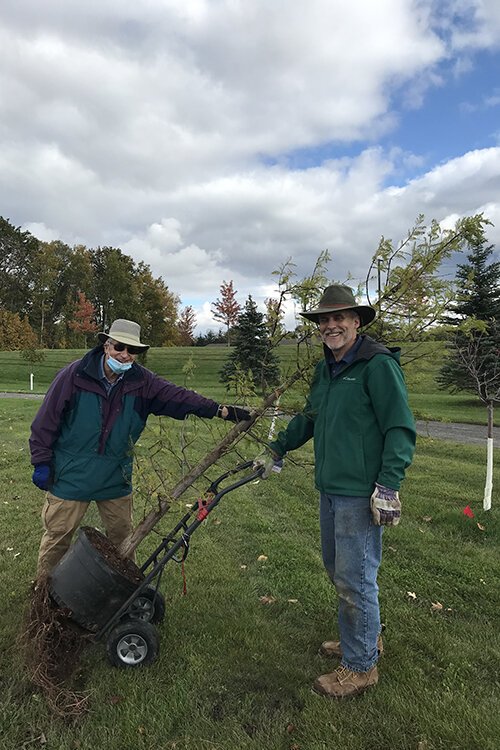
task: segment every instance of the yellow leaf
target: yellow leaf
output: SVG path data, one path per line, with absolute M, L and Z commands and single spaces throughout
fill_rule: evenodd
M 478 522 L 477 521 L 477 526 L 479 530 L 484 531 L 486 530 L 486 527 L 482 525 Z
M 257 561 L 261 562 L 263 561 L 267 561 L 268 557 L 265 555 L 262 554 L 258 556 Z
M 290 603 L 298 603 L 299 600 L 297 599 L 288 599 L 287 602 Z
M 276 598 L 272 596 L 268 595 L 263 596 L 259 597 L 259 599 L 261 603 L 266 605 L 268 604 L 272 604 L 276 602 Z
M 431 611 L 439 611 L 443 610 L 443 605 L 438 601 L 436 602 L 431 604 Z
M 414 600 L 418 597 L 417 596 L 415 592 L 408 591 L 406 592 L 408 597 Z

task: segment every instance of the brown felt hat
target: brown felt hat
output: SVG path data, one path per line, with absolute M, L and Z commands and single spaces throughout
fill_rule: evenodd
M 150 347 L 140 341 L 140 333 L 141 329 L 139 324 L 133 321 L 122 319 L 117 319 L 112 323 L 108 333 L 102 332 L 98 334 L 99 340 L 104 343 L 110 338 L 118 342 L 135 347 L 141 348 L 145 351 Z
M 301 312 L 300 315 L 308 319 L 318 323 L 320 315 L 344 310 L 352 310 L 359 315 L 362 327 L 372 322 L 376 315 L 375 309 L 367 305 L 358 305 L 350 287 L 338 284 L 333 284 L 326 288 L 316 308 L 305 312 Z

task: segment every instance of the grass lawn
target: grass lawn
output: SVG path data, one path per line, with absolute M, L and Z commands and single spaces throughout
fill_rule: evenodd
M 0 612 L 0 731 L 4 750 L 44 747 L 60 750 L 247 750 L 471 750 L 497 750 L 500 733 L 500 605 L 499 506 L 500 468 L 495 469 L 493 507 L 487 514 L 481 510 L 485 457 L 484 449 L 419 438 L 416 458 L 403 489 L 403 521 L 399 527 L 384 531 L 384 558 L 379 581 L 386 651 L 380 663 L 380 686 L 357 699 L 336 703 L 310 693 L 313 679 L 331 667 L 316 654 L 320 641 L 335 635 L 336 597 L 321 564 L 316 495 L 313 486 L 310 445 L 291 455 L 280 476 L 230 492 L 193 537 L 191 552 L 186 562 L 187 596 L 182 595 L 181 567 L 172 562 L 166 569 L 162 586 L 167 602 L 167 618 L 158 628 L 161 641 L 160 657 L 148 669 L 122 670 L 109 666 L 103 644 L 91 645 L 84 654 L 74 687 L 91 692 L 91 712 L 77 722 L 66 722 L 51 715 L 41 695 L 27 682 L 16 641 L 34 570 L 40 534 L 39 514 L 44 495 L 31 484 L 27 439 L 37 402 L 2 398 L 0 412 L 3 428 L 0 443 L 0 584 L 3 606 Z M 167 446 L 199 451 L 215 440 L 212 423 L 189 419 L 183 426 L 170 420 L 153 420 L 138 448 L 141 486 L 153 481 L 151 446 L 165 440 L 160 469 L 179 475 Z M 186 495 L 162 520 L 160 528 L 167 532 L 185 511 Z M 138 550 L 141 559 L 158 540 L 151 535 Z M 253 448 L 244 441 L 239 447 L 239 457 L 251 456 Z M 138 491 L 137 521 L 144 509 L 145 494 Z M 99 526 L 94 508 L 85 520 Z M 468 504 L 476 515 L 471 520 L 462 511 Z M 263 597 L 273 597 L 272 603 L 262 604 Z M 229 455 L 225 465 L 240 459 Z
M 486 409 L 473 394 L 451 394 L 438 389 L 435 378 L 442 360 L 444 348 L 442 342 L 432 342 L 404 347 L 402 360 L 408 388 L 410 404 L 417 419 L 486 424 Z M 217 400 L 231 400 L 223 384 L 218 382 L 218 372 L 228 355 L 228 347 L 221 345 L 205 347 L 185 347 L 153 348 L 148 352 L 146 366 L 167 379 L 195 390 Z M 52 381 L 56 372 L 66 364 L 82 356 L 84 352 L 80 350 L 52 350 L 44 352 L 45 358 L 43 362 L 31 365 L 22 359 L 19 352 L 0 352 L 0 391 L 15 392 L 30 392 L 30 373 L 34 374 L 34 393 L 44 393 Z M 279 350 L 284 375 L 292 373 L 296 366 L 296 347 L 292 345 L 282 345 Z M 300 391 L 284 396 L 282 403 L 300 404 L 303 400 Z M 500 410 L 496 410 L 495 424 L 500 426 Z M 190 376 L 184 371 L 191 361 L 193 365 Z

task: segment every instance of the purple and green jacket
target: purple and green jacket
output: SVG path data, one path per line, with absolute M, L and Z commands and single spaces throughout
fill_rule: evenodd
M 108 396 L 100 378 L 99 365 L 104 351 L 101 344 L 88 352 L 83 358 L 68 365 L 56 375 L 32 424 L 30 442 L 31 464 L 48 463 L 52 469 L 51 493 L 63 499 L 84 501 L 113 499 L 130 494 L 132 489 L 133 447 L 144 429 L 149 415 L 167 416 L 181 420 L 190 414 L 212 419 L 217 413 L 219 403 L 167 381 L 135 362 L 132 367 L 111 390 Z

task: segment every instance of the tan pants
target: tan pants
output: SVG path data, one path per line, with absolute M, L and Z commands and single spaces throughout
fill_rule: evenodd
M 43 574 L 49 574 L 68 549 L 74 534 L 89 507 L 89 502 L 63 499 L 57 497 L 48 492 L 41 514 L 44 531 L 40 545 L 37 568 L 37 577 Z M 119 546 L 132 531 L 132 494 L 120 498 L 96 501 L 97 507 L 108 537 L 115 546 Z

